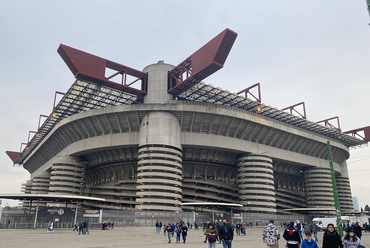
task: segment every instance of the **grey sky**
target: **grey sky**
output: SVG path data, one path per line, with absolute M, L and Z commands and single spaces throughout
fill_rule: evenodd
M 0 192 L 19 192 L 21 186 L 30 176 L 23 168 L 13 167 L 4 150 L 19 151 L 21 142 L 27 142 L 28 131 L 37 129 L 39 114 L 51 114 L 54 91 L 66 91 L 74 81 L 74 77 L 56 51 L 61 43 L 140 70 L 160 59 L 175 66 L 224 29 L 229 28 L 239 33 L 237 39 L 226 62 L 225 67 L 204 81 L 235 93 L 259 81 L 262 87 L 262 102 L 272 106 L 282 108 L 305 101 L 308 119 L 312 121 L 318 121 L 339 115 L 342 130 L 349 130 L 370 125 L 370 34 L 369 17 L 365 0 L 349 1 L 290 0 L 206 1 L 122 1 L 117 0 L 91 1 L 35 1 L 1 0 L 0 5 L 0 109 L 1 118 L 0 139 Z M 352 158 L 348 161 L 353 196 L 358 196 L 362 207 L 370 202 L 370 184 L 369 179 L 370 147 L 350 151 Z

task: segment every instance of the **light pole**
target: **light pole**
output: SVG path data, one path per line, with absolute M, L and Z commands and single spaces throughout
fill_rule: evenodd
M 331 175 L 333 189 L 334 199 L 336 214 L 336 219 L 338 230 L 340 235 L 343 236 L 343 227 L 341 223 L 341 215 L 339 202 L 337 189 L 336 184 L 335 174 L 334 170 L 332 154 L 331 149 L 330 141 L 327 141 L 327 145 L 329 160 Z

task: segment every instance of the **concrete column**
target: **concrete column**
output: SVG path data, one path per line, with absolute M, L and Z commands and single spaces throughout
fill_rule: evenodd
M 331 176 L 329 168 L 313 168 L 305 171 L 304 177 L 306 202 L 308 208 L 329 208 L 334 207 L 334 200 L 332 183 Z
M 272 159 L 266 156 L 255 154 L 247 154 L 237 158 L 238 172 L 238 182 L 240 203 L 242 204 L 247 212 L 254 213 L 261 213 L 276 214 L 276 204 L 274 182 Z
M 32 182 L 31 193 L 34 194 L 48 194 L 49 192 L 50 177 L 50 173 L 49 171 L 45 171 L 41 173 L 37 175 L 36 175 L 32 178 Z M 47 206 L 47 202 L 45 201 L 39 201 L 39 207 L 41 207 L 42 208 Z
M 153 64 L 148 66 L 143 69 L 143 71 L 148 73 L 148 85 L 147 94 L 144 98 L 144 103 L 165 103 L 172 99 L 173 95 L 168 93 L 168 72 L 172 70 L 175 67 L 172 65 L 161 63 Z
M 31 194 L 32 192 L 32 178 L 31 180 L 27 180 L 25 184 L 22 184 L 22 188 L 21 192 L 25 193 L 26 194 Z M 23 200 L 23 207 L 25 208 L 29 208 L 31 204 L 31 201 L 29 200 Z
M 70 156 L 65 156 L 56 160 L 53 164 L 51 170 L 49 191 L 53 194 L 81 194 L 84 192 L 85 182 L 85 165 L 81 164 L 79 158 L 74 157 Z
M 138 152 L 137 187 L 137 200 L 139 209 L 154 210 L 169 210 L 176 211 L 180 210 L 180 206 L 182 197 L 182 164 L 181 129 L 177 118 L 170 113 L 164 112 L 151 112 L 144 117 L 141 124 L 139 146 Z
M 341 165 L 341 176 L 336 176 L 336 182 L 340 207 L 342 212 L 343 211 L 353 211 L 353 207 L 351 191 L 350 183 L 348 173 L 347 163 L 346 162 Z

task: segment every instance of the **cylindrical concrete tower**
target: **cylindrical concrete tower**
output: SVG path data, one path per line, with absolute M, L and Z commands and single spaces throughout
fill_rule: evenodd
M 47 194 L 49 193 L 50 179 L 50 172 L 46 171 L 45 171 L 40 174 L 36 176 L 33 177 L 32 182 L 32 194 Z
M 181 135 L 181 131 L 179 123 L 176 117 L 169 113 L 163 112 L 152 112 L 144 117 L 140 131 L 140 142 L 138 154 L 138 163 L 137 184 L 137 201 L 141 204 L 138 209 L 159 210 L 169 210 L 178 211 L 180 206 L 182 197 L 182 153 L 180 139 Z
M 138 155 L 137 190 L 137 202 L 140 203 L 138 209 L 155 210 L 166 210 L 179 211 L 182 197 L 182 157 L 181 134 L 181 128 L 178 119 L 169 112 L 155 111 L 148 114 L 143 118 L 140 129 L 140 135 Z M 170 65 L 161 63 L 150 65 L 143 70 L 148 73 L 148 89 L 147 94 L 144 99 L 144 103 L 165 103 L 172 99 L 172 95 L 168 93 L 168 72 L 174 67 Z
M 79 159 L 71 156 L 64 156 L 58 160 L 53 163 L 51 170 L 49 191 L 53 194 L 82 194 L 84 189 L 85 181 L 85 166 L 80 163 Z
M 306 170 L 304 175 L 305 179 L 305 191 L 307 207 L 310 208 L 327 208 L 334 207 L 334 202 L 333 189 L 330 170 L 329 168 L 311 168 L 313 169 Z
M 237 159 L 238 169 L 238 181 L 240 202 L 248 212 L 257 213 L 268 213 L 272 214 L 276 213 L 276 204 L 274 183 L 273 168 L 271 158 L 262 155 L 254 154 L 247 154 Z
M 31 194 L 32 192 L 32 178 L 31 180 L 27 180 L 25 184 L 22 184 L 22 188 L 21 192 L 25 193 L 26 194 Z M 23 207 L 26 208 L 30 207 L 31 201 L 29 200 L 23 200 Z
M 346 162 L 341 165 L 341 176 L 336 176 L 336 182 L 340 207 L 342 212 L 343 211 L 353 211 L 353 205 L 351 191 L 349 178 L 347 164 Z
M 172 99 L 173 95 L 168 93 L 168 72 L 172 70 L 175 67 L 172 65 L 161 63 L 153 64 L 148 66 L 143 69 L 144 72 L 148 73 L 148 85 L 147 94 L 144 98 L 144 103 L 148 104 L 153 103 L 165 103 Z
M 50 176 L 50 172 L 48 171 L 44 171 L 38 175 L 34 176 L 32 180 L 32 186 L 31 193 L 34 194 L 48 194 L 49 192 Z M 47 206 L 47 202 L 45 201 L 41 201 L 38 203 L 39 207 L 45 207 Z

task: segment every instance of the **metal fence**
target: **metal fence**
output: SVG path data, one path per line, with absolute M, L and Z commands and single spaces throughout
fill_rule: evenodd
M 302 222 L 311 220 L 305 219 L 303 215 L 271 215 L 243 213 L 235 214 L 228 212 L 209 212 L 186 210 L 178 212 L 152 211 L 103 209 L 101 217 L 86 217 L 82 211 L 77 212 L 77 222 L 82 221 L 89 221 L 89 228 L 100 228 L 103 222 L 114 223 L 114 227 L 145 226 L 154 226 L 157 221 L 167 224 L 168 222 L 175 223 L 181 220 L 192 225 L 196 222 L 199 224 L 203 222 L 226 219 L 233 223 L 249 223 L 262 226 L 269 222 L 270 219 L 274 219 L 277 226 L 278 225 L 291 221 L 299 220 Z M 4 213 L 0 221 L 0 229 L 11 228 L 20 229 L 35 228 L 47 228 L 50 222 L 54 222 L 54 228 L 73 228 L 75 219 L 74 215 L 61 216 L 49 215 L 39 215 L 35 225 L 35 214 L 21 213 L 14 213 L 9 212 Z

